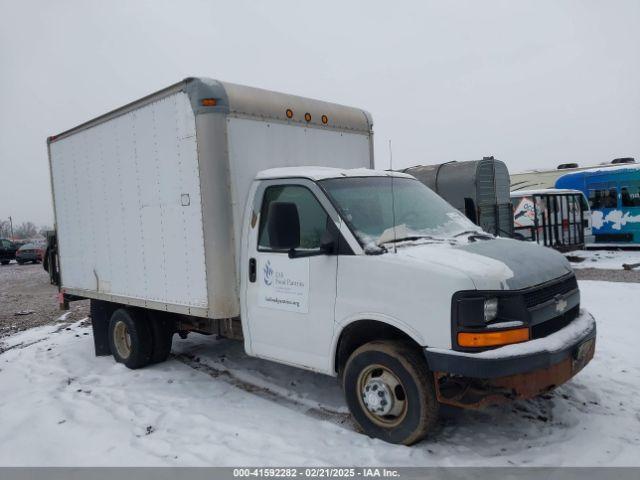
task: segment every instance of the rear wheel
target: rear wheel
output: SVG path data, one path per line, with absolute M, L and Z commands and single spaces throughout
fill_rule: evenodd
M 122 308 L 116 310 L 112 315 L 109 324 L 109 342 L 111 351 L 116 361 L 124 364 L 129 368 L 134 369 L 143 367 L 147 365 L 151 362 L 153 344 L 151 332 L 146 317 L 143 312 L 132 309 L 126 309 Z
M 436 424 L 438 413 L 438 403 L 436 399 L 433 377 L 419 351 L 407 343 L 395 341 L 375 341 L 366 344 L 354 351 L 347 362 L 344 372 L 343 383 L 346 400 L 354 419 L 363 432 L 369 435 L 392 443 L 410 445 L 422 439 Z
M 7 265 L 11 262 L 8 260 L 2 260 L 0 263 L 3 265 Z

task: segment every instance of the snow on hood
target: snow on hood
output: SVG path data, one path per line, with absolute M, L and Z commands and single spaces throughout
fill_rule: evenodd
M 526 242 L 499 238 L 495 239 L 452 243 L 446 242 L 417 244 L 398 248 L 397 254 L 406 258 L 432 264 L 437 264 L 453 268 L 468 275 L 479 290 L 515 290 L 529 287 L 549 281 L 572 272 L 570 264 L 565 257 L 554 250 Z

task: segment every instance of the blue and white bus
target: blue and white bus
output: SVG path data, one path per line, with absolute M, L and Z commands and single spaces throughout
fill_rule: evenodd
M 603 168 L 591 168 L 560 176 L 555 183 L 556 188 L 581 190 L 587 197 L 591 210 L 591 224 L 596 244 L 621 245 L 640 244 L 640 165 L 629 164 Z

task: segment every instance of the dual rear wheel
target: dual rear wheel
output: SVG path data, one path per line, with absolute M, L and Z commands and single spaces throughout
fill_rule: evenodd
M 171 349 L 173 330 L 171 323 L 162 318 L 151 318 L 149 313 L 143 310 L 127 308 L 119 308 L 112 313 L 109 323 L 108 335 L 110 350 L 116 361 L 120 362 L 132 369 L 140 368 L 152 363 L 158 363 L 167 359 Z

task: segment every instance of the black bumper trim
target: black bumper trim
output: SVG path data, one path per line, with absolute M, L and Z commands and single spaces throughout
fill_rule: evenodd
M 429 351 L 425 348 L 424 353 L 431 371 L 460 375 L 466 377 L 484 379 L 490 379 L 531 372 L 537 370 L 544 369 L 561 362 L 572 355 L 577 347 L 584 342 L 596 336 L 596 327 L 595 322 L 591 329 L 561 350 L 551 352 L 545 351 L 522 355 L 502 358 L 476 358 L 466 355 L 460 355 Z

